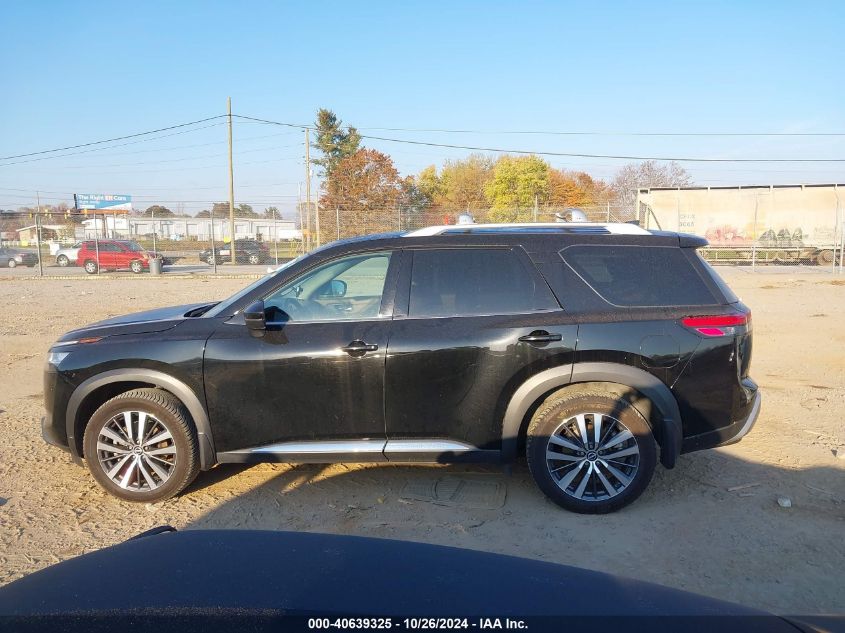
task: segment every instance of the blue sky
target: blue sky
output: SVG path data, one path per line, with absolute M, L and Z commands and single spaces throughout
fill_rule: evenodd
M 311 123 L 317 107 L 329 107 L 366 134 L 465 145 L 559 152 L 630 155 L 819 158 L 845 158 L 845 137 L 724 137 L 572 136 L 501 134 L 505 131 L 687 132 L 845 132 L 845 84 L 842 80 L 844 2 L 492 2 L 479 2 L 4 2 L 3 37 L 0 155 L 6 156 L 130 134 L 224 113 L 227 95 L 232 97 L 234 113 L 294 123 Z M 0 209 L 31 204 L 37 188 L 47 203 L 67 199 L 69 191 L 133 194 L 136 208 L 157 202 L 193 213 L 227 197 L 225 126 L 204 124 L 193 131 L 97 151 L 12 165 L 0 161 Z M 235 127 L 236 199 L 262 209 L 271 204 L 291 210 L 304 175 L 302 133 L 295 130 L 238 121 Z M 699 185 L 845 181 L 844 163 L 724 164 L 686 164 Z M 464 151 L 366 140 L 367 145 L 391 153 L 401 173 L 415 173 L 427 165 L 468 154 Z M 549 157 L 550 164 L 608 178 L 625 160 Z M 482 134 L 382 131 L 373 128 L 472 129 Z

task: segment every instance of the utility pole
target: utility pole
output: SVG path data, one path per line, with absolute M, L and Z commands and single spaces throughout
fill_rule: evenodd
M 276 207 L 273 205 L 272 210 L 274 231 L 275 247 L 275 264 L 278 265 L 278 228 L 276 220 Z
M 306 210 L 307 250 L 310 250 L 311 236 L 311 192 L 310 169 L 310 129 L 305 127 L 305 165 L 306 187 Z
M 536 193 L 534 197 L 533 221 L 538 223 L 538 196 Z
M 302 199 L 301 183 L 297 183 L 298 186 L 297 191 L 297 206 L 299 214 L 299 228 L 301 236 L 301 244 L 303 253 L 307 252 L 305 245 L 305 236 Z
M 233 155 L 232 144 L 233 144 L 232 135 L 232 122 L 231 97 L 227 97 L 228 128 L 228 147 L 229 169 L 229 212 L 230 234 L 230 251 L 232 264 L 236 264 L 235 241 L 234 201 Z
M 321 246 L 320 216 L 320 212 L 319 201 L 315 199 L 315 224 L 316 242 L 316 246 Z
M 41 232 L 40 209 L 40 192 L 36 192 L 37 200 L 36 227 L 36 236 L 39 271 L 39 276 L 43 276 L 43 268 L 41 248 L 41 239 L 42 235 Z

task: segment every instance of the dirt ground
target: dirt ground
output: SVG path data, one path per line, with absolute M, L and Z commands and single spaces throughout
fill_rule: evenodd
M 648 490 L 635 504 L 614 515 L 594 517 L 566 513 L 546 500 L 533 484 L 523 461 L 508 475 L 494 467 L 364 465 L 219 467 L 200 476 L 184 495 L 156 506 L 129 504 L 107 495 L 64 452 L 46 445 L 39 436 L 42 407 L 41 371 L 48 346 L 64 331 L 105 317 L 152 307 L 223 297 L 250 282 L 240 279 L 113 278 L 68 280 L 0 279 L 0 530 L 0 585 L 50 564 L 124 540 L 155 525 L 170 524 L 180 529 L 249 528 L 343 533 L 420 541 L 530 557 L 626 575 L 782 613 L 845 612 L 845 325 L 845 279 L 822 274 L 774 274 L 722 268 L 721 273 L 753 311 L 755 337 L 752 375 L 761 385 L 764 396 L 762 414 L 753 432 L 738 445 L 683 456 L 673 471 L 659 468 Z M 507 489 L 504 504 L 446 506 L 402 497 L 407 485 L 421 487 L 430 479 L 468 474 Z M 778 505 L 779 496 L 792 500 L 789 509 Z

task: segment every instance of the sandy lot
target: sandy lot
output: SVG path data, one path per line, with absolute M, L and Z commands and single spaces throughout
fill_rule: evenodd
M 128 504 L 102 493 L 85 470 L 73 465 L 67 455 L 40 440 L 41 370 L 47 348 L 64 331 L 97 319 L 141 309 L 226 296 L 249 281 L 230 279 L 125 278 L 64 280 L 0 279 L 0 556 L 0 585 L 56 562 L 118 542 L 153 526 L 169 523 L 181 529 L 246 528 L 321 531 L 414 540 L 524 556 L 627 575 L 783 613 L 845 612 L 845 325 L 845 279 L 824 275 L 752 273 L 722 268 L 723 274 L 754 312 L 755 344 L 752 374 L 765 391 L 762 415 L 752 434 L 735 446 L 683 456 L 674 471 L 658 470 L 649 489 L 633 506 L 611 516 L 591 517 L 568 514 L 546 500 L 534 486 L 523 462 L 508 475 L 493 467 L 414 467 L 370 465 L 221 467 L 201 475 L 183 496 L 155 506 Z M 401 498 L 405 486 L 444 476 L 469 475 L 500 483 L 508 491 L 502 507 L 450 507 Z M 777 498 L 790 497 L 792 508 L 779 507 Z

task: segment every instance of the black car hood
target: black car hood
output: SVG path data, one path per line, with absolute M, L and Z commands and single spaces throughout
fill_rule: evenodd
M 137 334 L 159 332 L 175 327 L 185 319 L 187 313 L 201 307 L 213 305 L 213 302 L 203 302 L 155 309 L 109 318 L 69 332 L 60 338 L 59 341 L 74 340 L 81 337 L 107 336 L 118 334 Z

